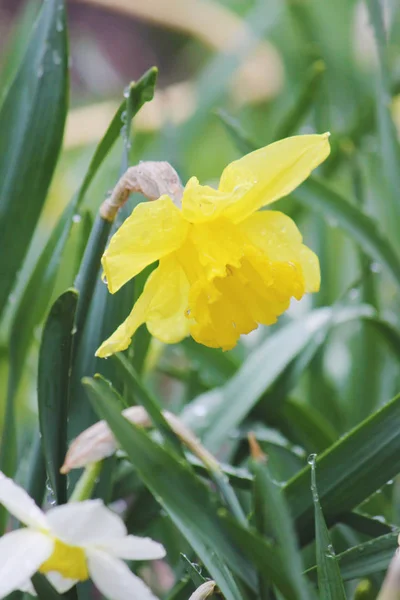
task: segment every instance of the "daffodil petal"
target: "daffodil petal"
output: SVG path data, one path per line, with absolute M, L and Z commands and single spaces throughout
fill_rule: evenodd
M 159 274 L 157 286 L 153 295 L 147 312 L 146 321 L 147 328 L 152 335 L 164 343 L 177 343 L 189 335 L 190 323 L 186 313 L 188 304 L 188 299 L 190 286 L 188 280 L 184 271 L 174 255 L 161 260 L 158 270 Z
M 16 484 L 12 479 L 8 478 L 0 471 L 0 503 L 14 516 L 23 523 L 34 528 L 45 530 L 49 527 L 44 513 L 35 503 L 25 490 Z
M 62 594 L 70 590 L 79 580 L 66 578 L 61 575 L 57 572 L 54 571 L 46 574 L 46 577 L 51 584 L 56 590 L 58 593 Z
M 188 225 L 182 216 L 181 212 L 168 196 L 162 196 L 156 201 L 140 203 L 113 236 L 102 258 L 104 273 L 110 292 L 114 293 L 133 277 L 149 265 L 180 247 L 187 233 Z
M 137 329 L 142 323 L 146 322 L 150 333 L 165 343 L 174 343 L 179 341 L 189 334 L 189 322 L 185 315 L 189 290 L 189 284 L 184 273 L 175 256 L 171 255 L 161 260 L 157 269 L 151 274 L 146 283 L 143 292 L 137 301 L 128 317 L 108 339 L 97 349 L 96 356 L 105 357 L 125 349 L 129 346 L 132 337 Z
M 228 165 L 223 172 L 220 180 L 219 191 L 223 194 L 232 193 L 232 200 L 225 200 L 224 216 L 238 223 L 260 208 L 269 204 L 289 194 L 304 181 L 317 166 L 326 159 L 330 152 L 329 133 L 320 135 L 303 135 L 286 138 L 255 151 Z M 250 188 L 240 199 L 236 200 L 235 195 L 239 189 L 246 185 Z
M 182 201 L 182 213 L 185 219 L 192 223 L 205 223 L 216 219 L 221 216 L 228 206 L 233 203 L 239 202 L 246 192 L 253 186 L 247 182 L 242 185 L 239 185 L 233 190 L 224 191 L 218 190 L 206 185 L 201 185 L 196 177 L 192 177 L 187 183 L 184 190 Z
M 62 541 L 71 545 L 82 545 L 100 543 L 105 542 L 109 539 L 123 538 L 126 534 L 126 528 L 121 518 L 105 506 L 101 500 L 96 499 L 79 502 L 73 502 L 55 507 L 49 510 L 47 514 L 48 520 L 53 534 Z
M 132 535 L 128 535 L 122 539 L 113 540 L 109 540 L 103 547 L 105 551 L 121 559 L 134 560 L 147 560 L 160 559 L 165 556 L 166 552 L 163 546 L 149 538 L 143 538 Z
M 91 578 L 94 583 L 101 593 L 109 600 L 157 600 L 156 597 L 140 578 L 133 574 L 125 563 L 121 560 L 111 556 L 104 552 L 96 550 L 90 550 L 88 553 L 88 566 Z
M 52 553 L 54 544 L 51 538 L 43 533 L 25 528 L 6 533 L 0 540 L 0 599 L 14 591 L 26 587 L 28 581 L 39 568 L 41 564 L 47 560 Z
M 239 228 L 241 232 L 247 236 L 249 240 L 267 256 L 269 260 L 279 262 L 287 262 L 300 264 L 303 272 L 305 288 L 305 292 L 318 292 L 320 285 L 320 271 L 318 257 L 306 246 L 302 242 L 302 237 L 295 223 L 287 216 L 280 212 L 267 210 L 255 213 L 240 223 Z

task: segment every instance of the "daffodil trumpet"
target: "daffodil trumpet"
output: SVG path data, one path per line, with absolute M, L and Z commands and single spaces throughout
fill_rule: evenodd
M 102 264 L 109 291 L 114 294 L 127 282 L 149 265 L 158 261 L 158 265 L 148 278 L 143 291 L 128 317 L 98 349 L 96 355 L 102 358 L 126 349 L 139 326 L 145 322 L 151 335 L 166 343 L 175 343 L 190 335 L 199 343 L 211 347 L 227 350 L 235 346 L 241 334 L 247 334 L 259 326 L 273 324 L 288 308 L 292 298 L 300 300 L 306 292 L 318 292 L 320 285 L 319 259 L 302 241 L 302 237 L 295 223 L 282 212 L 262 209 L 293 192 L 330 153 L 329 133 L 289 137 L 253 152 L 230 164 L 224 169 L 217 189 L 199 183 L 196 177 L 190 178 L 182 192 L 181 206 L 166 192 L 154 201 L 140 203 L 113 236 L 102 258 Z
M 105 506 L 101 500 L 88 500 L 81 502 L 73 502 L 55 507 L 44 513 L 21 487 L 0 473 L 0 502 L 12 514 L 26 526 L 6 534 L 0 538 L 0 599 L 17 590 L 34 592 L 30 579 L 37 572 L 44 574 L 59 593 L 66 592 L 79 582 L 91 578 L 98 589 L 109 600 L 158 600 L 140 578 L 133 574 L 123 560 L 140 560 L 159 559 L 166 555 L 162 545 L 150 539 L 129 535 L 121 518 Z

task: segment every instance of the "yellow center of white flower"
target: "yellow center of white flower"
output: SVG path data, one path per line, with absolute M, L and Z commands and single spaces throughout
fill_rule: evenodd
M 53 552 L 49 559 L 42 564 L 39 570 L 42 573 L 48 573 L 53 571 L 57 572 L 66 578 L 84 581 L 89 578 L 89 573 L 87 567 L 86 556 L 84 551 L 81 547 L 68 545 L 56 538 Z

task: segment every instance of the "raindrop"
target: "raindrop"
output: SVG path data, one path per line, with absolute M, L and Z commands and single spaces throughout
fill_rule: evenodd
M 314 467 L 316 462 L 317 455 L 315 454 L 310 454 L 307 459 L 308 464 Z
M 123 95 L 125 98 L 129 98 L 130 92 L 130 86 L 128 86 L 130 85 L 126 86 L 124 90 Z
M 198 417 L 202 417 L 206 416 L 207 412 L 206 406 L 200 405 L 193 408 L 193 414 L 194 414 Z
M 75 223 L 79 223 L 81 220 L 81 215 L 77 214 L 73 215 L 72 221 Z
M 125 142 L 127 139 L 127 128 L 126 124 L 124 125 L 123 125 L 120 131 L 121 136 Z
M 359 288 L 352 288 L 349 293 L 349 299 L 351 300 L 355 300 L 359 299 L 360 295 L 360 291 Z
M 327 222 L 328 220 L 328 225 L 332 228 L 337 228 L 338 224 L 338 223 L 337 219 L 332 218 L 328 217 Z
M 335 551 L 334 548 L 332 544 L 329 544 L 327 548 L 327 556 L 332 557 L 336 556 L 335 555 Z
M 64 25 L 62 20 L 61 18 L 57 20 L 56 24 L 56 28 L 57 32 L 62 32 L 64 29 Z
M 393 485 L 394 481 L 393 479 L 389 480 L 388 480 L 386 484 L 387 485 Z
M 127 119 L 127 112 L 125 110 L 121 113 L 121 117 L 120 118 L 122 123 L 126 123 Z
M 77 333 L 77 328 L 78 327 L 74 326 L 71 331 L 71 334 L 74 335 Z
M 54 506 L 56 503 L 55 494 L 48 478 L 46 481 L 46 491 L 47 489 L 46 499 L 47 503 L 51 506 Z
M 52 59 L 54 64 L 57 65 L 61 64 L 61 57 L 57 51 L 55 50 L 53 50 L 52 55 Z
M 381 271 L 381 267 L 380 263 L 374 261 L 374 262 L 371 263 L 370 268 L 371 272 L 376 273 L 380 273 Z
M 42 78 L 42 77 L 44 73 L 44 68 L 42 64 L 38 67 L 37 74 L 37 75 L 39 79 Z
M 381 523 L 385 523 L 386 521 L 384 516 L 382 515 L 377 515 L 372 518 L 376 521 L 377 521 Z

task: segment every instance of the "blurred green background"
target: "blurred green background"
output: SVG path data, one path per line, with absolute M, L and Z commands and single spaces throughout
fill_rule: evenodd
M 277 204 L 279 209 L 291 215 L 321 262 L 322 282 L 320 293 L 295 303 L 275 327 L 261 329 L 243 339 L 236 349 L 225 354 L 200 347 L 190 340 L 168 348 L 147 339 L 143 327 L 138 334 L 138 347 L 150 350 L 138 354 L 135 365 L 148 387 L 160 398 L 162 405 L 179 414 L 189 402 L 186 419 L 201 433 L 208 428 L 202 393 L 227 383 L 261 348 L 263 359 L 255 371 L 272 370 L 265 378 L 264 387 L 224 439 L 220 456 L 238 466 L 247 456 L 246 433 L 251 429 L 270 458 L 272 477 L 284 483 L 306 466 L 307 453 L 324 451 L 399 392 L 399 344 L 400 160 L 400 3 L 395 0 L 369 3 L 349 0 L 147 0 L 69 0 L 67 4 L 70 54 L 70 103 L 61 155 L 43 211 L 7 305 L 0 331 L 0 420 L 6 409 L 9 340 L 13 319 L 29 277 L 61 213 L 81 183 L 95 149 L 120 104 L 127 84 L 155 64 L 160 72 L 154 100 L 146 104 L 133 122 L 129 164 L 148 159 L 170 161 L 184 182 L 193 174 L 203 183 L 216 184 L 224 166 L 247 151 L 292 134 L 331 131 L 332 154 L 316 175 L 330 191 L 318 198 L 318 191 L 305 187 Z M 121 173 L 122 135 L 95 176 L 76 215 L 54 287 L 49 287 L 47 306 L 73 283 L 96 210 Z M 40 2 L 0 0 L 0 94 L 5 93 L 20 62 Z M 29 470 L 29 448 L 37 432 L 37 360 L 44 319 L 36 325 L 16 395 L 20 478 Z M 362 505 L 362 511 L 379 522 L 400 526 L 400 479 L 395 477 Z M 294 327 L 276 346 L 264 344 L 291 324 L 311 324 L 312 308 L 333 307 L 326 321 L 307 334 Z M 337 527 L 337 549 L 342 550 L 368 538 L 367 532 L 355 533 L 346 524 Z M 93 365 L 87 356 L 81 363 L 80 376 L 111 370 L 107 363 Z M 73 434 L 94 421 L 93 413 L 75 416 Z M 82 389 L 76 387 L 73 402 L 84 402 Z M 117 309 L 123 317 L 128 313 L 129 299 Z M 106 325 L 121 321 L 114 313 Z
M 18 285 L 12 295 L 8 312 L 11 317 L 24 274 L 30 271 L 60 213 L 80 183 L 94 149 L 103 134 L 121 98 L 121 90 L 151 65 L 159 66 L 159 80 L 155 100 L 144 107 L 134 124 L 134 141 L 130 155 L 131 165 L 144 158 L 169 160 L 185 180 L 194 173 L 203 182 L 215 183 L 224 166 L 241 153 L 224 122 L 231 117 L 236 119 L 250 144 L 263 145 L 288 134 L 331 131 L 333 154 L 321 170 L 332 185 L 371 216 L 399 249 L 398 222 L 394 222 L 384 156 L 374 111 L 377 70 L 377 51 L 366 3 L 341 0 L 329 3 L 305 0 L 257 2 L 163 1 L 141 2 L 94 0 L 78 2 L 67 1 L 70 36 L 70 104 L 62 155 Z M 394 394 L 398 387 L 398 367 L 378 335 L 358 323 L 339 328 L 313 361 L 317 373 L 303 377 L 295 394 L 300 399 L 311 385 L 312 394 L 307 400 L 325 412 L 328 406 L 335 407 L 329 423 L 340 434 Z M 308 243 L 319 255 L 322 269 L 321 293 L 293 307 L 293 314 L 300 314 L 312 304 L 316 306 L 332 305 L 355 282 L 347 297 L 358 304 L 364 298 L 397 319 L 395 287 L 379 263 L 367 260 L 333 218 L 322 219 L 290 199 L 281 201 L 281 208 L 294 216 Z M 1 89 L 5 90 L 21 58 L 39 2 L 2 1 L 0 7 Z M 400 102 L 396 102 L 396 91 L 400 84 L 400 10 L 397 2 L 382 2 L 389 45 L 386 58 L 393 95 L 391 108 L 394 122 L 400 122 Z M 118 178 L 122 140 L 98 173 L 81 210 L 93 212 Z M 82 224 L 77 215 L 69 250 L 59 274 L 54 297 L 71 284 L 76 267 L 76 246 Z M 21 411 L 21 420 L 35 412 L 34 361 L 32 357 L 20 401 L 30 409 Z M 260 332 L 244 342 L 244 350 L 267 332 Z

